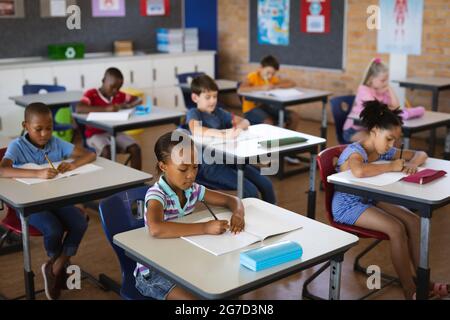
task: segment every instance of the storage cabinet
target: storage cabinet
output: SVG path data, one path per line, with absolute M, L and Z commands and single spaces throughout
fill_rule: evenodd
M 25 64 L 17 63 L 9 65 L 0 66 L 0 114 L 2 125 L 0 132 L 4 135 L 17 135 L 20 131 L 21 122 L 23 117 L 23 108 L 15 106 L 14 102 L 8 99 L 8 97 L 22 94 L 22 85 L 26 83 L 31 84 L 55 84 L 65 86 L 67 90 L 79 90 L 84 91 L 88 89 L 100 87 L 106 69 L 110 67 L 116 67 L 124 74 L 124 87 L 133 88 L 144 91 L 146 96 L 151 96 L 153 105 L 165 107 L 185 108 L 182 92 L 178 86 L 177 74 L 189 72 L 202 71 L 213 77 L 214 73 L 214 51 L 200 52 L 177 54 L 154 54 L 131 57 L 91 57 L 87 59 L 67 61 L 41 61 Z

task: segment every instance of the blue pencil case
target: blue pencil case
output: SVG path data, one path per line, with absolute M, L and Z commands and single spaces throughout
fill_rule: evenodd
M 292 241 L 283 241 L 275 244 L 265 246 L 258 248 L 245 251 L 240 254 L 240 264 L 254 271 L 258 271 L 282 264 L 293 260 L 298 259 L 302 256 L 303 250 L 300 244 Z

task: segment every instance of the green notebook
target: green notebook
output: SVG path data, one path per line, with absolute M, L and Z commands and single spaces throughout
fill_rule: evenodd
M 259 141 L 259 144 L 263 147 L 267 148 L 271 148 L 273 146 L 283 146 L 293 144 L 300 143 L 308 141 L 308 139 L 301 137 L 287 137 L 289 138 L 275 139 L 263 141 Z

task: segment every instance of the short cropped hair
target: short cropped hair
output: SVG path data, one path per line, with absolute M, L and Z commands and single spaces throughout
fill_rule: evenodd
M 117 79 L 123 80 L 124 78 L 122 73 L 119 69 L 114 67 L 109 67 L 105 72 L 105 79 L 107 75 Z
M 276 70 L 279 70 L 280 66 L 279 62 L 278 61 L 274 56 L 270 55 L 263 57 L 260 63 L 262 67 L 272 67 Z
M 212 78 L 207 75 L 203 74 L 194 78 L 191 83 L 191 92 L 195 94 L 199 95 L 203 92 L 209 91 L 213 91 L 218 92 L 218 87 L 216 83 Z
M 36 103 L 32 103 L 28 105 L 25 109 L 24 116 L 25 121 L 27 121 L 34 115 L 47 115 L 51 116 L 52 114 L 50 109 L 47 105 L 43 103 L 38 102 Z

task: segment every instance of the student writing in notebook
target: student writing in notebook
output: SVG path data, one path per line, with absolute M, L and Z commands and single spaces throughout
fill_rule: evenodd
M 399 277 L 403 290 L 406 299 L 415 299 L 416 286 L 415 281 L 419 258 L 420 221 L 418 217 L 406 208 L 380 201 L 376 202 L 370 199 L 364 199 L 358 196 L 335 191 L 332 203 L 332 213 L 336 222 L 352 225 L 385 233 L 389 236 L 391 256 L 394 267 Z M 402 171 L 408 174 L 416 173 L 418 167 L 426 161 L 427 157 L 426 152 L 407 150 L 402 151 L 394 147 L 394 142 L 400 138 L 402 121 L 399 115 L 400 110 L 390 110 L 388 106 L 376 100 L 365 102 L 361 117 L 362 123 L 367 129 L 368 135 L 362 140 L 349 145 L 342 153 L 337 162 L 337 171 L 351 170 L 353 175 L 360 178 L 374 176 L 388 172 L 398 172 Z M 448 295 L 449 286 L 438 283 L 432 283 L 431 294 Z M 378 160 L 387 160 L 387 163 L 372 163 Z
M 249 121 L 237 116 L 233 116 L 228 112 L 217 105 L 218 86 L 213 79 L 206 75 L 197 76 L 191 83 L 192 99 L 197 105 L 197 108 L 193 108 L 189 110 L 186 116 L 186 121 L 192 134 L 195 135 L 221 137 L 237 137 L 242 131 L 247 129 L 249 125 Z M 228 190 L 237 190 L 237 168 L 234 164 L 210 163 L 212 161 L 203 161 L 199 169 L 198 175 L 201 180 L 210 182 L 220 188 Z M 250 165 L 246 165 L 244 171 L 244 197 L 258 197 L 259 191 L 263 200 L 270 203 L 275 204 L 276 200 L 272 183 L 268 177 L 261 175 L 259 169 Z
M 196 150 L 192 141 L 189 136 L 179 131 L 173 131 L 165 134 L 158 139 L 155 146 L 155 154 L 158 162 L 157 168 L 161 175 L 158 182 L 147 190 L 145 198 L 145 223 L 151 235 L 158 238 L 176 238 L 184 236 L 208 234 L 216 235 L 221 234 L 229 230 L 234 233 L 240 233 L 244 228 L 244 207 L 240 199 L 234 196 L 207 189 L 203 186 L 195 183 L 198 167 Z M 152 268 L 148 268 L 138 263 L 134 273 L 136 280 L 136 288 L 145 296 L 160 300 L 167 299 L 196 299 L 193 295 L 179 287 Z M 212 205 L 226 207 L 234 213 L 230 220 L 217 220 L 212 217 L 210 221 L 203 223 L 182 223 L 172 222 L 171 220 L 193 213 L 197 201 L 203 201 Z
M 12 141 L 9 145 L 0 165 L 0 176 L 14 178 L 37 178 L 50 179 L 55 177 L 58 173 L 63 173 L 74 169 L 97 159 L 95 154 L 51 135 L 53 123 L 51 110 L 43 103 L 32 103 L 25 108 L 25 118 L 23 124 L 26 134 Z M 42 265 L 42 271 L 44 278 L 46 295 L 48 299 L 57 299 L 66 282 L 67 275 L 66 268 L 70 257 L 75 255 L 87 227 L 86 217 L 76 206 L 67 206 L 58 209 L 39 212 L 29 216 L 29 223 L 43 234 L 46 252 L 50 259 Z M 62 162 L 55 170 L 51 167 L 46 169 L 38 170 L 21 169 L 16 167 L 27 163 L 44 164 L 61 161 L 68 158 L 73 158 L 74 162 Z
M 142 103 L 143 101 L 139 98 L 119 91 L 123 84 L 123 76 L 120 70 L 116 68 L 110 68 L 106 70 L 100 89 L 94 88 L 86 91 L 75 109 L 78 113 L 101 112 L 115 112 L 124 109 L 131 109 Z M 85 133 L 87 145 L 95 149 L 97 154 L 105 158 L 111 159 L 111 135 L 103 130 L 86 126 Z M 135 139 L 124 133 L 118 133 L 116 136 L 117 152 L 122 153 L 129 153 L 131 157 L 131 167 L 140 170 L 142 166 L 141 161 L 141 150 Z
M 260 63 L 260 67 L 255 71 L 248 74 L 246 78 L 239 87 L 239 92 L 268 91 L 274 89 L 291 88 L 296 86 L 295 81 L 288 79 L 282 79 L 276 75 L 281 67 L 277 59 L 271 55 L 263 57 Z M 278 124 L 279 114 L 279 109 L 271 105 L 252 102 L 253 101 L 248 101 L 244 98 L 242 106 L 242 110 L 246 118 L 252 125 L 264 123 L 274 125 Z M 286 128 L 292 130 L 296 131 L 300 119 L 297 113 L 289 110 L 285 110 Z M 285 160 L 293 164 L 299 164 L 300 160 L 295 157 L 284 157 Z

